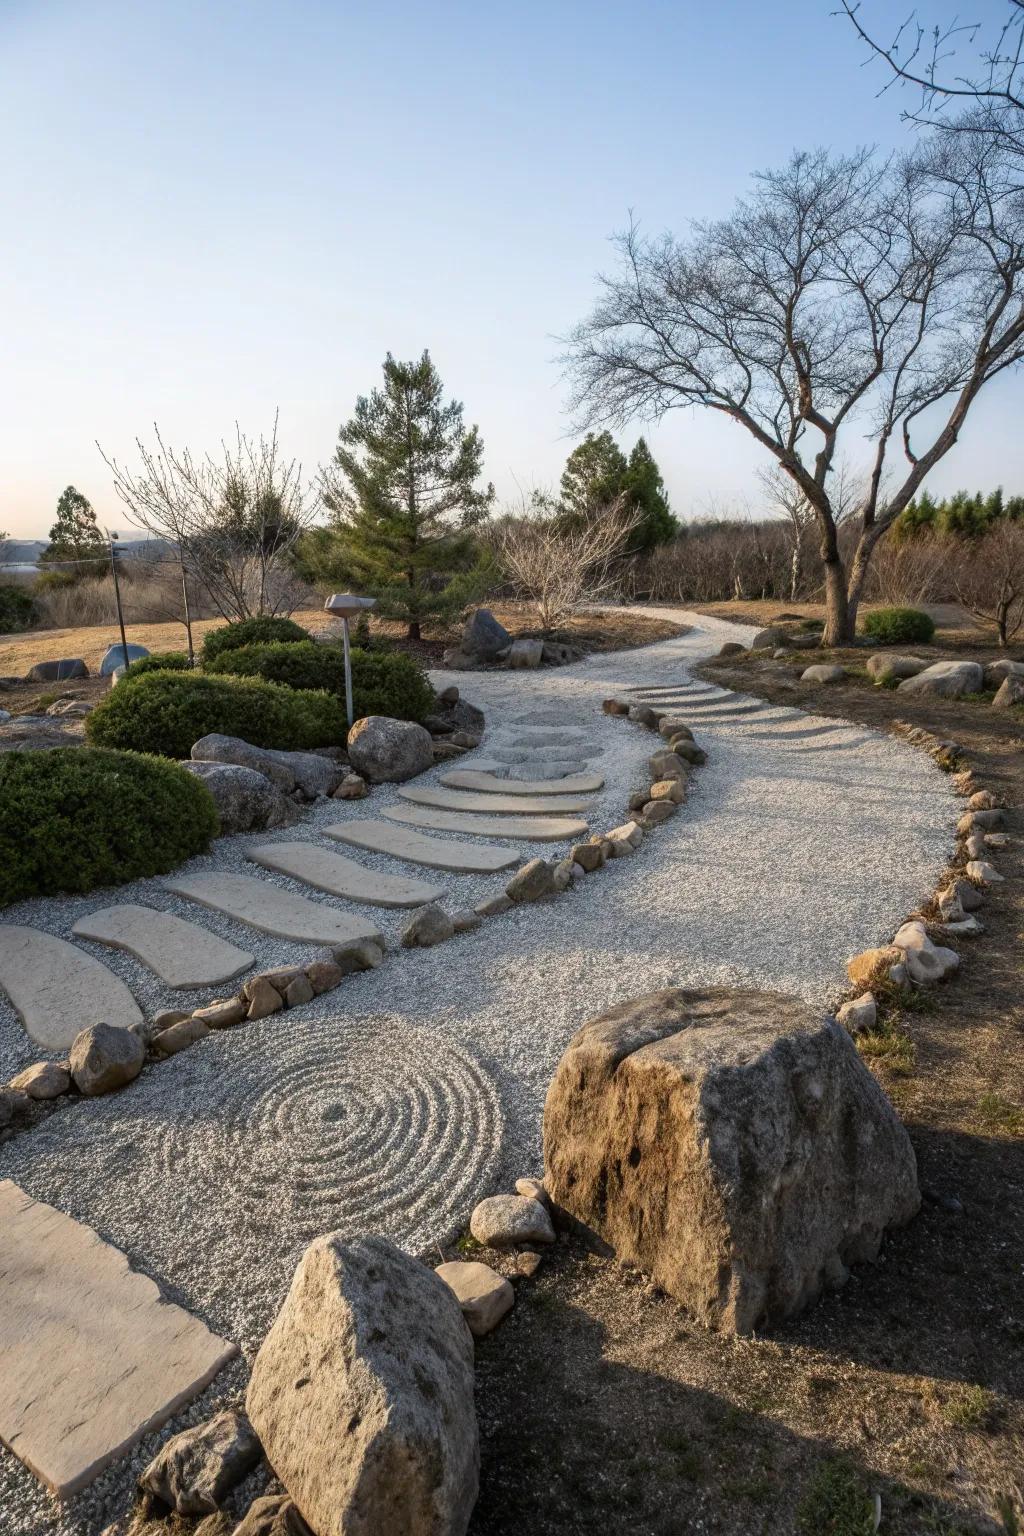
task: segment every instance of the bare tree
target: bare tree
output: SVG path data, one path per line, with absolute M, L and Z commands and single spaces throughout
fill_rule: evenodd
M 897 80 L 920 90 L 921 104 L 918 112 L 906 114 L 916 119 L 938 113 L 952 103 L 976 103 L 991 109 L 1024 114 L 1024 0 L 1006 0 L 1006 11 L 1001 21 L 990 29 L 975 21 L 924 22 L 914 10 L 903 20 L 886 43 L 864 16 L 861 0 L 841 0 L 840 13 L 847 17 L 872 54 L 889 66 L 887 86 Z M 964 61 L 963 49 L 974 50 L 973 60 Z
M 954 581 L 958 598 L 972 615 L 997 630 L 1000 646 L 1006 647 L 1024 625 L 1024 525 L 1007 520 L 1000 520 L 981 538 L 973 542 L 969 557 L 956 563 Z
M 826 644 L 851 641 L 872 551 L 937 463 L 953 447 L 975 400 L 991 378 L 1024 358 L 1024 201 L 990 135 L 966 133 L 921 146 L 911 155 L 881 162 L 867 152 L 836 158 L 823 151 L 796 154 L 784 169 L 757 176 L 753 193 L 725 220 L 698 226 L 689 242 L 643 238 L 635 224 L 619 240 L 621 270 L 605 280 L 596 309 L 569 337 L 568 358 L 574 407 L 587 425 L 661 417 L 674 408 L 701 405 L 740 423 L 788 475 L 815 511 L 827 598 Z M 830 479 L 845 434 L 869 441 L 871 464 L 856 516 L 858 535 L 851 554 L 843 550 Z M 905 463 L 896 475 L 889 453 L 900 445 Z
M 922 533 L 913 538 L 903 540 L 887 539 L 876 553 L 871 569 L 870 592 L 873 599 L 888 605 L 915 605 L 955 598 L 954 584 L 950 569 L 952 563 L 963 554 L 957 544 L 930 533 Z
M 526 504 L 492 524 L 485 536 L 500 567 L 518 595 L 536 604 L 541 628 L 551 632 L 585 605 L 608 595 L 615 587 L 618 568 L 630 538 L 642 520 L 640 508 L 628 508 L 621 497 L 584 518 L 568 520 L 557 515 L 528 516 Z
M 790 553 L 789 585 L 788 598 L 794 603 L 804 591 L 807 561 L 816 526 L 816 512 L 803 490 L 777 462 L 760 469 L 758 475 L 769 505 L 780 515 Z M 840 465 L 833 473 L 828 487 L 830 500 L 838 527 L 842 527 L 856 513 L 863 491 L 846 465 Z
M 132 472 L 99 449 L 114 478 L 114 486 L 133 524 L 170 546 L 179 564 L 186 627 L 188 628 L 188 585 L 206 594 L 216 612 L 231 620 L 290 610 L 295 606 L 300 589 L 288 570 L 288 556 L 319 510 L 320 494 L 315 486 L 303 484 L 301 465 L 282 459 L 278 441 L 278 419 L 276 414 L 271 435 L 253 440 L 237 429 L 234 444 L 222 444 L 220 456 L 194 457 L 188 449 L 177 451 L 165 444 L 158 427 L 154 426 L 155 449 L 136 439 L 141 468 Z

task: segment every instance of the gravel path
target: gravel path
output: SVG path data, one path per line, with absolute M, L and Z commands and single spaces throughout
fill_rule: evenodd
M 276 1311 L 302 1247 L 322 1230 L 382 1231 L 413 1251 L 424 1251 L 463 1222 L 473 1199 L 539 1167 L 539 1127 L 544 1091 L 569 1036 L 589 1017 L 620 1000 L 663 985 L 742 983 L 824 999 L 842 990 L 846 956 L 887 937 L 928 892 L 951 851 L 956 808 L 953 790 L 927 757 L 888 737 L 689 684 L 688 666 L 751 630 L 682 612 L 692 632 L 656 646 L 535 673 L 437 674 L 438 686 L 454 681 L 488 714 L 486 742 L 457 766 L 492 764 L 503 742 L 583 731 L 556 749 L 606 776 L 587 816 L 595 830 L 619 825 L 655 739 L 640 727 L 602 715 L 599 700 L 614 690 L 681 690 L 710 760 L 695 776 L 687 806 L 629 859 L 616 861 L 552 904 L 516 910 L 431 951 L 392 951 L 379 971 L 351 978 L 315 1004 L 210 1038 L 145 1074 L 125 1093 L 72 1105 L 0 1150 L 0 1174 L 95 1227 L 178 1300 L 252 1355 Z M 96 1532 L 123 1506 L 134 1473 L 152 1451 L 153 1439 L 99 1480 L 58 1519 L 32 1477 L 0 1450 L 0 1503 L 5 1533 Z M 111 892 L 19 904 L 3 916 L 68 936 L 75 919 L 114 900 L 145 902 L 190 919 L 255 953 L 260 969 L 310 953 L 174 897 L 156 881 L 140 881 Z M 361 803 L 323 802 L 296 829 L 226 840 L 185 868 L 239 870 L 313 896 L 309 888 L 245 862 L 245 848 L 276 839 L 317 838 L 318 828 L 351 816 L 376 817 L 399 797 L 388 787 Z M 129 955 L 82 942 L 129 983 L 144 1010 L 203 1002 L 211 993 L 173 993 Z M 0 1079 L 39 1055 L 4 1002 L 0 1006 Z M 503 877 L 436 874 L 453 910 L 501 890 Z M 244 1381 L 245 1361 L 230 1367 L 173 1426 L 200 1418 Z M 392 942 L 405 914 L 364 906 Z M 360 851 L 359 860 L 389 873 L 425 873 Z M 559 844 L 515 844 L 522 857 L 558 855 Z M 438 783 L 443 766 L 417 782 Z

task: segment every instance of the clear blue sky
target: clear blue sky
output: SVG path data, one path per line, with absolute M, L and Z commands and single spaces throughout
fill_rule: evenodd
M 153 0 L 0 0 L 0 175 L 3 366 L 0 370 L 0 528 L 25 537 L 45 535 L 59 491 L 73 481 L 109 520 L 124 526 L 93 440 L 124 459 L 155 419 L 173 444 L 212 447 L 236 422 L 257 434 L 280 406 L 283 443 L 311 469 L 330 456 L 339 424 L 376 380 L 386 350 L 410 357 L 429 347 L 448 387 L 482 429 L 488 473 L 500 491 L 556 482 L 571 440 L 554 339 L 590 308 L 596 272 L 610 260 L 607 238 L 634 210 L 648 228 L 684 232 L 688 219 L 725 212 L 753 170 L 783 160 L 794 146 L 901 142 L 898 98 L 875 96 L 881 75 L 861 67 L 863 52 L 829 0 L 618 0 L 518 0 L 508 3 Z M 680 515 L 757 493 L 751 469 L 760 460 L 737 426 L 678 412 L 648 432 Z M 1024 491 L 1023 376 L 996 383 L 931 488 L 994 485 Z M 1001 0 L 972 0 L 971 16 L 1001 16 Z M 865 0 L 865 14 L 893 17 L 892 0 Z

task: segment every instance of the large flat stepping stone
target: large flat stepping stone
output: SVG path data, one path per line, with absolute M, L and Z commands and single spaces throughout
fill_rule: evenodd
M 66 1051 L 81 1030 L 100 1021 L 127 1028 L 142 1022 L 142 1014 L 126 984 L 98 960 L 71 943 L 31 927 L 0 923 L 0 987 L 8 996 L 30 1037 L 46 1051 Z
M 276 842 L 256 848 L 247 853 L 247 858 L 265 868 L 277 871 L 337 896 L 389 908 L 411 908 L 431 903 L 444 897 L 445 889 L 414 878 L 381 874 L 343 855 L 307 842 Z
M 373 852 L 386 854 L 424 866 L 461 873 L 493 873 L 520 863 L 519 854 L 506 848 L 437 839 L 416 832 L 411 829 L 373 820 L 354 820 L 322 828 L 325 834 L 349 845 Z
M 330 945 L 365 939 L 382 940 L 379 931 L 364 918 L 352 916 L 300 895 L 285 891 L 268 882 L 246 876 L 224 873 L 206 873 L 163 880 L 167 889 L 256 928 L 284 939 Z
M 137 904 L 127 903 L 98 910 L 79 920 L 72 929 L 73 935 L 131 952 L 171 987 L 184 988 L 210 986 L 236 978 L 254 963 L 254 956 L 201 927 L 171 914 Z
M 592 803 L 589 799 L 561 798 L 555 801 L 536 791 L 534 784 L 531 793 L 495 793 L 478 793 L 443 787 L 423 786 L 402 787 L 398 792 L 400 797 L 415 804 L 447 810 L 501 814 L 506 813 L 541 815 L 556 813 L 565 814 L 571 812 L 580 813 L 588 809 Z
M 596 773 L 584 773 L 563 778 L 528 782 L 499 778 L 492 773 L 479 770 L 452 770 L 442 775 L 440 782 L 452 788 L 519 796 L 523 797 L 538 793 L 563 794 L 588 794 L 600 790 L 604 783 L 603 777 Z
M 0 1229 L 4 1234 L 0 1259 L 0 1438 L 42 1482 L 62 1498 L 74 1494 L 205 1387 L 238 1349 L 181 1308 L 164 1300 L 153 1280 L 131 1269 L 125 1255 L 88 1227 L 34 1199 L 11 1180 L 0 1181 Z
M 537 763 L 527 763 L 510 765 L 507 770 L 510 778 L 526 783 L 533 789 L 538 782 L 554 779 L 575 777 L 586 771 L 587 762 L 575 761 L 544 760 Z
M 419 827 L 479 836 L 495 836 L 536 841 L 559 841 L 581 836 L 588 832 L 587 822 L 575 819 L 551 816 L 537 817 L 490 816 L 433 810 L 423 807 L 385 809 L 384 814 L 392 820 Z

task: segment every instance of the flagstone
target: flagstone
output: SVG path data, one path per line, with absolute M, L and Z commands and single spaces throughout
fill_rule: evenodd
M 409 828 L 372 820 L 353 820 L 323 828 L 324 834 L 350 845 L 374 852 L 388 854 L 420 865 L 461 873 L 492 873 L 520 863 L 520 856 L 514 850 L 483 844 L 437 839 L 416 832 Z
M 580 837 L 588 831 L 587 822 L 576 819 L 550 816 L 534 817 L 492 816 L 453 812 L 412 806 L 384 810 L 387 818 L 417 827 L 475 835 L 525 839 L 533 841 L 555 841 Z
M 596 773 L 582 773 L 558 779 L 525 781 L 500 778 L 490 772 L 479 769 L 469 770 L 451 770 L 441 776 L 440 783 L 452 788 L 525 797 L 536 794 L 584 794 L 596 792 L 604 786 L 604 777 Z
M 194 923 L 156 909 L 130 903 L 99 909 L 76 922 L 72 930 L 73 935 L 131 952 L 173 988 L 203 987 L 229 981 L 254 964 L 254 956 Z
M 401 787 L 398 792 L 401 798 L 415 804 L 448 810 L 499 814 L 509 812 L 517 814 L 580 813 L 588 809 L 592 803 L 589 799 L 553 799 L 535 791 L 530 795 L 461 792 L 450 788 L 431 786 Z
M 29 1036 L 46 1051 L 66 1051 L 81 1030 L 99 1022 L 129 1028 L 142 1022 L 142 1014 L 126 984 L 100 961 L 68 941 L 28 926 L 0 924 L 0 988 L 7 994 Z
M 71 1496 L 194 1397 L 237 1352 L 237 1345 L 215 1335 L 197 1318 L 164 1299 L 153 1280 L 131 1269 L 126 1256 L 87 1226 L 33 1198 L 11 1180 L 0 1181 L 0 1228 L 4 1232 L 0 1259 L 0 1439 L 59 1497 Z
M 414 878 L 389 875 L 372 870 L 352 859 L 312 843 L 295 841 L 272 843 L 255 848 L 247 854 L 247 858 L 264 867 L 293 877 L 337 896 L 390 908 L 419 907 L 442 899 L 446 893 L 442 888 Z
M 167 889 L 256 928 L 284 939 L 330 945 L 365 939 L 382 942 L 380 933 L 372 923 L 255 878 L 227 873 L 205 873 L 163 880 Z

